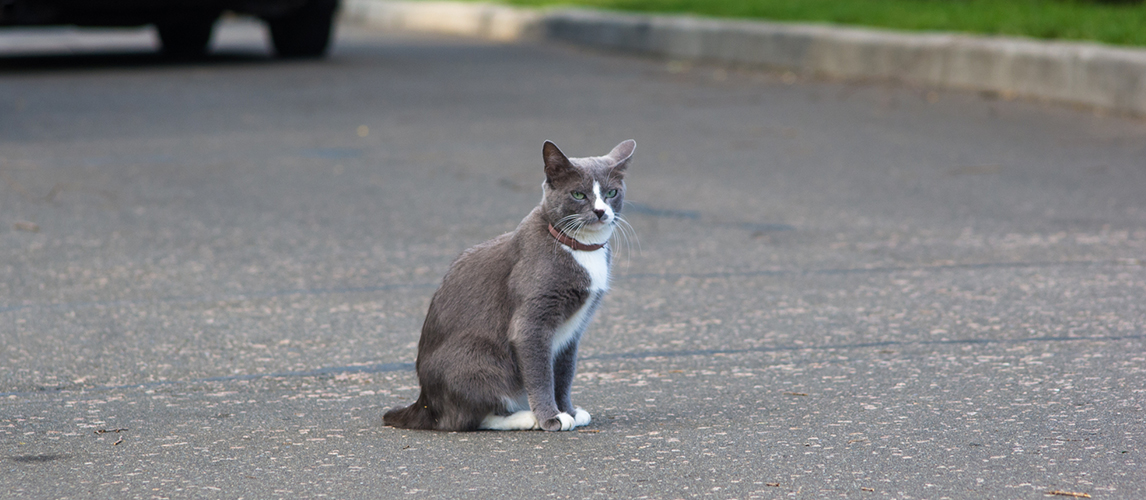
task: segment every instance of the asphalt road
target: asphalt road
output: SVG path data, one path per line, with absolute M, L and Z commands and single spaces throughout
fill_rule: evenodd
M 887 85 L 811 81 L 771 72 L 641 59 L 550 45 L 510 45 L 344 29 L 331 58 L 320 62 L 282 62 L 269 58 L 257 28 L 227 24 L 216 55 L 201 63 L 166 63 L 149 54 L 150 36 L 115 34 L 112 49 L 86 38 L 0 39 L 0 160 L 0 498 L 496 498 L 1044 498 L 1051 490 L 1125 499 L 1146 497 L 1146 122 L 994 96 Z M 542 141 L 552 139 L 570 155 L 602 154 L 627 137 L 638 141 L 625 212 L 640 239 L 618 247 L 613 289 L 583 343 L 574 400 L 593 414 L 593 424 L 571 433 L 440 433 L 397 430 L 381 426 L 381 413 L 416 396 L 415 346 L 428 299 L 452 258 L 465 248 L 511 229 L 540 199 Z

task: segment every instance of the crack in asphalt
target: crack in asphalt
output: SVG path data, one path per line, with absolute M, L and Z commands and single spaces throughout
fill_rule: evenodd
M 1128 335 L 1114 336 L 1047 336 L 1010 339 L 948 339 L 921 341 L 885 341 L 845 344 L 764 346 L 735 349 L 705 349 L 666 351 L 640 351 L 582 356 L 578 360 L 630 360 L 637 359 L 727 355 L 766 352 L 820 351 L 849 350 L 883 347 L 925 346 L 930 345 L 984 345 L 1059 342 L 1141 340 L 1146 339 L 1146 332 Z M 28 391 L 0 392 L 1 398 L 28 396 L 50 393 L 75 392 L 98 392 L 218 382 L 246 381 L 273 378 L 297 378 L 330 376 L 355 373 L 381 373 L 405 371 L 413 371 L 415 363 L 399 362 L 328 367 L 309 370 L 219 376 L 182 380 L 171 380 L 109 386 L 98 386 L 78 389 L 56 388 L 44 388 Z
M 1000 262 L 949 264 L 914 266 L 893 266 L 786 270 L 782 269 L 694 273 L 639 273 L 618 275 L 612 281 L 657 279 L 670 280 L 685 278 L 705 279 L 774 276 L 800 276 L 874 274 L 882 274 L 900 272 L 962 270 L 1108 266 L 1142 267 L 1144 262 L 1121 260 L 1077 260 L 1071 261 Z M 313 296 L 381 292 L 402 289 L 420 289 L 437 288 L 438 282 L 426 283 L 403 283 L 358 287 L 337 287 L 303 288 L 240 293 L 216 296 L 176 296 L 154 299 L 135 299 L 38 304 L 34 303 L 0 305 L 0 314 L 24 310 L 63 310 L 68 311 L 104 307 L 119 307 L 156 304 L 222 302 L 295 296 Z
M 339 287 L 273 290 L 216 296 L 192 296 L 184 297 L 176 296 L 154 299 L 138 299 L 42 304 L 21 304 L 0 306 L 0 313 L 14 312 L 25 309 L 46 310 L 62 310 L 71 311 L 102 307 L 117 307 L 156 304 L 223 302 L 292 296 L 309 296 L 344 294 L 368 293 L 401 289 L 436 288 L 438 283 L 400 283 L 361 287 Z

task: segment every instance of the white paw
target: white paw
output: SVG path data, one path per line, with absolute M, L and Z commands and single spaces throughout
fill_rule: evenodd
M 562 412 L 562 413 L 557 414 L 556 418 L 560 419 L 561 425 L 561 431 L 565 431 L 572 430 L 576 426 L 575 422 L 575 418 L 567 413 Z
M 526 411 L 519 411 L 508 416 L 488 415 L 480 425 L 480 428 L 491 430 L 532 430 L 540 428 L 540 423 L 532 411 L 524 410 Z
M 579 407 L 576 407 L 574 410 L 573 417 L 575 426 L 583 426 L 587 425 L 591 422 L 591 418 L 590 414 L 586 411 Z

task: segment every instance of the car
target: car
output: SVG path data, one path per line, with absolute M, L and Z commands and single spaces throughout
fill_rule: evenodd
M 214 25 L 224 12 L 251 15 L 263 19 L 268 26 L 274 51 L 279 58 L 316 58 L 324 56 L 330 43 L 334 18 L 340 0 L 0 0 L 0 26 L 31 26 L 64 25 L 114 27 L 155 26 L 163 53 L 169 56 L 183 58 L 200 56 L 206 54 Z

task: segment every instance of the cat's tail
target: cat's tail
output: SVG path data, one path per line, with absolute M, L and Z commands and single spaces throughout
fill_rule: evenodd
M 431 430 L 436 428 L 436 420 L 434 417 L 433 412 L 429 407 L 429 402 L 423 390 L 416 402 L 409 406 L 402 408 L 393 409 L 385 413 L 383 417 L 383 421 L 384 425 L 400 428 L 412 429 Z

